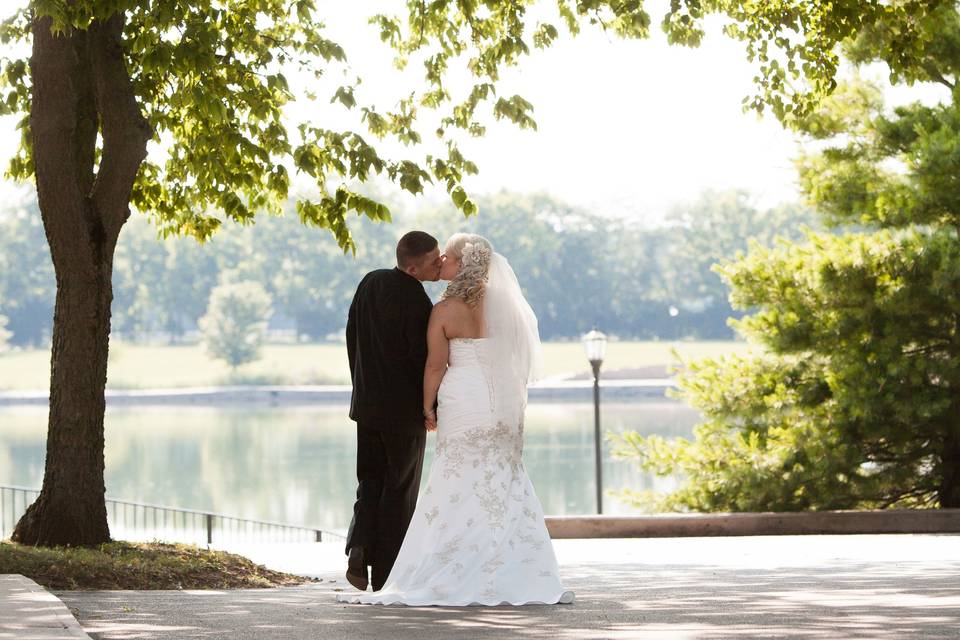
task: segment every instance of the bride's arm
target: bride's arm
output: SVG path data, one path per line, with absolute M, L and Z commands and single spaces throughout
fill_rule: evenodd
M 434 409 L 439 387 L 447 369 L 449 343 L 444 330 L 445 305 L 441 303 L 434 307 L 431 313 L 427 330 L 427 345 L 428 351 L 424 374 L 423 403 L 423 410 L 428 431 L 436 430 L 436 415 Z

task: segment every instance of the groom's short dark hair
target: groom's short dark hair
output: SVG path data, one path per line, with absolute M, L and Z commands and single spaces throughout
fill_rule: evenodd
M 403 270 L 413 262 L 430 252 L 438 246 L 438 242 L 434 237 L 427 233 L 420 231 L 410 231 L 401 237 L 397 245 L 396 253 L 397 265 Z

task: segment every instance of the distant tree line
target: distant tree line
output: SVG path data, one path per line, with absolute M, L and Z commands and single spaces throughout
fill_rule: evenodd
M 131 341 L 164 339 L 175 343 L 193 335 L 208 308 L 213 290 L 222 284 L 257 283 L 272 300 L 271 326 L 310 340 L 327 340 L 344 327 L 347 308 L 358 280 L 370 269 L 393 265 L 396 238 L 411 227 L 425 229 L 443 240 L 458 229 L 484 234 L 510 260 L 539 319 L 544 339 L 574 338 L 595 325 L 620 338 L 655 339 L 726 339 L 734 336 L 726 319 L 743 315 L 729 306 L 727 288 L 710 266 L 745 249 L 751 239 L 769 245 L 777 235 L 798 239 L 803 225 L 815 225 L 815 216 L 797 204 L 759 209 L 746 191 L 703 192 L 697 200 L 673 208 L 662 227 L 644 228 L 629 220 L 601 216 L 544 195 L 502 193 L 479 198 L 479 216 L 466 220 L 439 206 L 413 214 L 395 213 L 395 224 L 383 225 L 362 218 L 354 225 L 358 255 L 344 254 L 327 232 L 302 225 L 293 211 L 282 217 L 262 217 L 255 225 L 227 228 L 203 246 L 191 238 L 170 238 L 157 242 L 157 230 L 142 217 L 134 217 L 121 233 L 114 266 L 113 332 Z M 29 200 L 0 213 L 0 350 L 5 334 L 11 346 L 43 346 L 50 337 L 55 280 L 35 200 Z M 428 292 L 437 296 L 442 287 L 433 285 Z

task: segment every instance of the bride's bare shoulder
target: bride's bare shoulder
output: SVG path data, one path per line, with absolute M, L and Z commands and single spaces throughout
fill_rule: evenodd
M 472 326 L 471 308 L 464 302 L 457 298 L 448 298 L 441 301 L 434 306 L 431 317 L 431 322 L 441 325 L 447 337 L 454 337 L 470 331 L 468 327 Z
M 437 303 L 433 308 L 433 313 L 446 316 L 463 314 L 470 312 L 470 307 L 462 300 L 458 298 L 447 298 Z

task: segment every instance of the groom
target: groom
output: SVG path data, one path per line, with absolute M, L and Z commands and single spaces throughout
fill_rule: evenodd
M 426 434 L 422 404 L 424 367 L 427 354 L 426 332 L 432 304 L 421 283 L 438 280 L 442 262 L 437 240 L 422 231 L 411 231 L 400 239 L 396 251 L 397 267 L 371 271 L 361 280 L 349 309 L 346 338 L 353 389 L 349 416 L 357 423 L 357 497 L 346 543 L 348 559 L 347 579 L 356 589 L 365 590 L 370 581 L 375 592 L 382 587 L 396 559 L 415 507 L 422 471 Z

